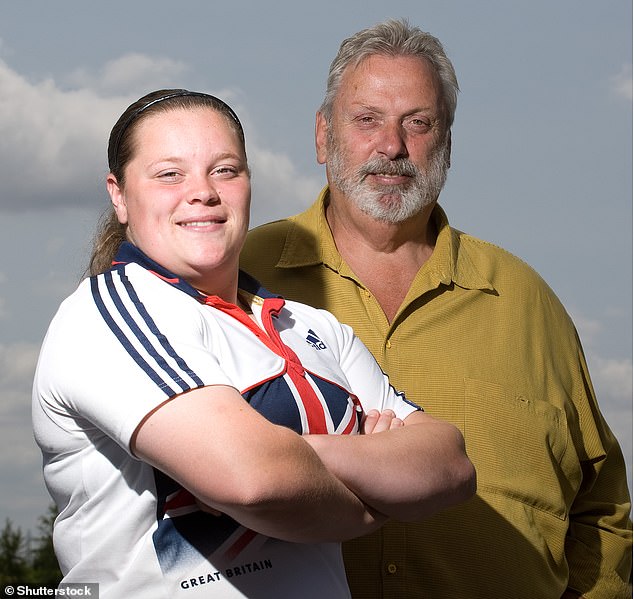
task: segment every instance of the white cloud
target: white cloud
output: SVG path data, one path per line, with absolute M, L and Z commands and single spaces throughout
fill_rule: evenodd
M 576 310 L 571 309 L 570 314 L 584 347 L 588 348 L 592 346 L 597 338 L 603 332 L 603 328 L 601 322 L 595 319 L 588 318 Z
M 633 465 L 634 457 L 632 443 L 632 413 L 633 385 L 632 381 L 633 373 L 631 360 L 613 360 L 602 358 L 598 356 L 589 355 L 588 360 L 594 388 L 597 396 L 597 400 L 602 413 L 620 444 L 625 460 L 630 488 L 633 483 Z
M 323 183 L 321 178 L 307 177 L 298 172 L 296 167 L 286 155 L 272 152 L 253 144 L 249 144 L 247 139 L 249 159 L 252 171 L 252 183 L 253 189 L 251 213 L 251 226 L 253 226 L 288 216 L 301 211 L 315 198 Z
M 0 89 L 4 90 L 0 98 L 0 177 L 3 182 L 0 210 L 21 211 L 34 208 L 53 208 L 62 204 L 74 204 L 94 201 L 96 185 L 105 169 L 105 142 L 111 123 L 126 101 L 119 98 L 102 98 L 89 88 L 63 92 L 52 79 L 31 83 L 10 69 L 6 63 L 0 61 Z
M 51 499 L 47 497 L 42 476 L 42 458 L 33 438 L 31 422 L 31 388 L 40 344 L 16 343 L 0 345 L 0 480 L 2 480 L 3 492 L 0 496 L 0 514 L 4 520 L 5 514 L 11 514 L 12 521 L 24 529 L 32 529 L 38 515 L 43 515 Z
M 630 447 L 624 448 L 631 457 L 632 406 L 633 392 L 633 372 L 632 361 L 625 359 L 608 359 L 589 352 L 588 359 L 588 364 L 597 398 L 601 410 L 616 435 L 623 444 L 627 439 Z
M 628 479 L 632 485 L 633 450 L 632 446 L 633 384 L 633 369 L 632 360 L 628 358 L 607 356 L 607 352 L 611 350 L 612 344 L 605 345 L 603 338 L 610 333 L 606 324 L 610 319 L 605 320 L 591 319 L 577 311 L 573 311 L 573 318 L 583 344 L 594 389 L 601 412 L 619 441 L 624 454 L 628 470 Z
M 76 70 L 67 79 L 75 87 L 68 91 L 52 78 L 33 83 L 14 71 L 0 59 L 0 144 L 0 179 L 3 183 L 0 199 L 0 210 L 19 212 L 36 209 L 54 209 L 64 206 L 97 206 L 104 198 L 103 178 L 107 168 L 106 147 L 110 129 L 125 107 L 148 90 L 174 85 L 174 78 L 188 71 L 187 65 L 166 59 L 157 59 L 133 53 L 113 60 L 97 71 Z M 287 215 L 302 208 L 315 196 L 322 182 L 302 176 L 287 155 L 273 153 L 246 141 L 254 173 L 254 223 Z M 213 92 L 233 103 L 239 92 L 224 90 Z M 248 120 L 248 110 L 240 106 L 243 120 Z
M 31 343 L 16 343 L 12 344 L 0 344 L 0 389 L 3 393 L 22 392 L 27 391 L 30 393 L 31 384 L 39 351 L 39 345 Z M 0 403 L 3 410 L 11 410 L 11 402 L 4 401 Z
M 131 90 L 137 90 L 139 96 L 149 91 L 169 84 L 187 74 L 190 69 L 186 64 L 166 58 L 154 58 L 140 54 L 129 54 L 108 62 L 102 69 L 96 72 L 92 69 L 81 68 L 74 71 L 67 77 L 67 81 L 75 88 L 88 88 L 109 95 L 129 95 Z
M 11 55 L 14 53 L 13 52 L 9 46 L 1 36 L 0 38 L 0 53 L 3 55 Z
M 611 401 L 624 407 L 631 411 L 632 406 L 633 386 L 633 370 L 631 361 L 627 360 L 606 359 L 599 357 L 590 358 L 592 361 L 592 369 L 593 382 L 595 386 L 600 386 Z
M 8 315 L 7 302 L 6 298 L 4 296 L 0 296 L 0 320 L 7 318 Z M 7 281 L 7 277 L 4 272 L 0 271 L 0 285 Z
M 622 97 L 631 102 L 633 98 L 633 75 L 632 64 L 628 65 L 624 65 L 619 73 L 611 78 L 612 89 L 613 89 L 617 96 Z
M 163 87 L 188 69 L 185 65 L 172 61 L 133 54 L 114 59 L 98 71 L 76 70 L 65 80 L 73 85 L 71 90 L 51 78 L 36 82 L 28 81 L 0 59 L 0 89 L 4 90 L 0 98 L 0 177 L 4 184 L 0 196 L 0 210 L 17 212 L 35 209 L 52 209 L 62 206 L 95 204 L 104 194 L 102 181 L 107 168 L 106 146 L 111 127 L 127 105 L 151 89 Z

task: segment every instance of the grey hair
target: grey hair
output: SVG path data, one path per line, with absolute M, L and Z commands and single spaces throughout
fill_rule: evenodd
M 340 86 L 344 71 L 350 66 L 355 67 L 365 59 L 374 55 L 380 55 L 393 57 L 402 56 L 412 56 L 427 60 L 432 66 L 440 81 L 447 129 L 453 125 L 459 88 L 454 68 L 446 54 L 440 41 L 432 35 L 412 26 L 404 19 L 399 20 L 391 19 L 359 32 L 343 41 L 337 55 L 330 66 L 325 97 L 319 110 L 328 123 L 331 119 L 334 101 Z

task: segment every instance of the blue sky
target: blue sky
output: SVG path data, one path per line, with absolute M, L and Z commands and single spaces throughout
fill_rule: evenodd
M 150 90 L 165 87 L 185 87 L 218 94 L 234 106 L 244 123 L 253 174 L 253 225 L 295 213 L 310 204 L 325 180 L 322 168 L 316 163 L 313 140 L 314 114 L 322 99 L 328 67 L 342 38 L 388 17 L 404 17 L 440 38 L 455 65 L 461 89 L 453 135 L 452 169 L 441 202 L 454 226 L 507 248 L 537 269 L 560 297 L 578 326 L 601 407 L 621 443 L 629 466 L 632 461 L 632 5 L 624 0 L 600 3 L 593 0 L 443 1 L 398 0 L 302 3 L 289 1 L 216 3 L 202 0 L 89 3 L 83 0 L 23 1 L 4 5 L 0 33 L 0 248 L 4 257 L 0 271 L 0 517 L 31 531 L 49 502 L 41 477 L 40 458 L 30 433 L 30 386 L 41 339 L 60 301 L 74 289 L 83 274 L 95 222 L 107 203 L 104 184 L 107 136 L 114 121 L 130 102 Z M 99 348 L 87 348 L 99 360 Z

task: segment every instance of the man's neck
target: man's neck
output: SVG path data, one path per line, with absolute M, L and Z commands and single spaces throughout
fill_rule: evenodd
M 419 214 L 403 223 L 395 224 L 378 221 L 361 212 L 358 207 L 342 197 L 332 197 L 332 189 L 330 201 L 326 209 L 326 217 L 339 253 L 358 278 L 361 283 L 371 291 L 381 306 L 389 322 L 393 320 L 407 294 L 414 278 L 419 270 L 432 254 L 435 245 L 436 233 L 431 217 L 434 204 L 428 206 Z

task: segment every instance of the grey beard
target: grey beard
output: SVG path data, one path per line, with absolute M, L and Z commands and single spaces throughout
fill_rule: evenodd
M 398 224 L 418 214 L 437 199 L 446 181 L 448 167 L 445 159 L 446 143 L 437 147 L 431 156 L 427 170 L 423 172 L 407 158 L 388 160 L 377 157 L 370 159 L 352 172 L 346 170 L 342 155 L 337 145 L 330 140 L 328 167 L 332 182 L 348 199 L 356 204 L 360 210 L 375 220 L 393 224 Z M 366 176 L 371 173 L 381 173 L 393 175 L 402 175 L 412 177 L 411 182 L 406 185 L 382 186 L 379 190 L 366 183 Z

